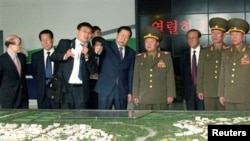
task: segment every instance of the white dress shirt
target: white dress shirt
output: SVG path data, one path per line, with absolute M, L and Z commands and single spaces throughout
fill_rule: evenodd
M 79 71 L 80 65 L 80 60 L 82 49 L 81 43 L 82 44 L 77 38 L 75 41 L 75 48 L 71 48 L 71 51 L 75 54 L 74 57 L 73 69 L 69 79 L 69 82 L 67 83 L 74 84 L 81 84 L 83 83 L 82 80 L 80 80 L 78 76 L 80 69 Z

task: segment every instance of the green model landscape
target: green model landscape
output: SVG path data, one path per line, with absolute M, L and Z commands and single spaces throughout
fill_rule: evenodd
M 143 116 L 134 118 L 91 118 L 81 117 L 83 118 L 66 117 L 73 112 L 61 110 L 57 111 L 35 110 L 27 110 L 22 111 L 18 110 L 2 110 L 0 113 L 0 123 L 5 123 L 28 124 L 40 124 L 44 127 L 56 123 L 60 123 L 60 125 L 69 124 L 85 124 L 89 125 L 93 128 L 97 129 L 101 129 L 110 134 L 116 136 L 118 141 L 130 141 L 139 140 L 139 138 L 143 138 L 147 141 L 166 141 L 183 140 L 187 141 L 198 140 L 200 141 L 207 140 L 199 134 L 190 135 L 182 136 L 176 136 L 176 133 L 181 133 L 188 130 L 184 128 L 182 129 L 173 125 L 181 121 L 187 121 L 189 122 L 194 121 L 198 117 L 211 120 L 218 118 L 230 119 L 239 118 L 243 118 L 247 119 L 236 124 L 250 124 L 250 113 L 246 112 L 239 112 L 235 113 L 229 112 L 198 112 L 176 111 L 169 111 L 151 112 Z M 204 125 L 205 128 L 208 125 Z

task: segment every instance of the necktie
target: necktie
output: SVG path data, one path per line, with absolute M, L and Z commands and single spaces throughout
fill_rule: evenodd
M 14 60 L 15 65 L 18 72 L 19 76 L 21 76 L 21 71 L 20 64 L 19 64 L 17 55 L 15 55 L 13 60 Z
M 119 47 L 119 51 L 121 60 L 123 60 L 123 55 L 122 50 L 123 52 L 123 47 Z
M 197 79 L 197 65 L 196 61 L 197 63 L 196 58 L 196 53 L 195 55 L 196 51 L 193 51 L 192 62 L 192 70 L 191 75 L 192 73 L 192 80 L 194 85 L 196 85 Z
M 82 56 L 80 52 L 80 61 L 79 68 L 78 77 L 81 81 L 82 79 L 83 76 L 82 75 L 82 67 L 83 65 Z M 87 44 L 80 43 L 82 44 L 79 44 L 83 47 L 87 47 Z
M 49 56 L 50 56 L 50 52 L 47 52 L 46 65 L 46 83 L 47 85 L 50 80 L 48 79 L 52 78 L 52 66 Z

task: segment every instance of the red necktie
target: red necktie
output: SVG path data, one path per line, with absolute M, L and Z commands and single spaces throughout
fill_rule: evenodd
M 195 56 L 196 51 L 193 51 L 192 62 L 192 72 L 191 70 L 193 84 L 196 85 L 197 81 L 197 64 L 196 61 L 197 63 L 196 58 L 196 54 Z

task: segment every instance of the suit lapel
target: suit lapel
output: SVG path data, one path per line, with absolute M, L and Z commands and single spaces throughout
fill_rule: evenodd
M 73 70 L 74 58 L 70 57 L 67 61 L 68 61 L 67 66 L 68 71 L 66 72 L 71 72 L 66 74 L 68 79 L 66 80 L 68 81 Z M 70 46 L 69 49 L 74 48 L 75 50 L 75 42 L 76 38 L 72 40 L 69 46 Z
M 69 60 L 69 66 L 67 66 L 71 69 L 69 70 L 73 70 L 74 59 L 72 58 L 73 57 L 69 58 L 68 62 Z M 70 44 L 70 49 L 73 48 L 75 49 L 75 42 L 76 38 L 72 40 Z M 70 74 L 71 74 L 71 73 L 70 72 Z
M 118 59 L 120 59 L 120 55 L 118 47 L 115 41 L 114 41 L 111 46 L 112 48 L 113 53 L 115 54 Z M 125 55 L 124 56 L 125 58 Z
M 117 46 L 115 41 L 112 42 L 110 48 L 111 46 L 111 51 L 113 52 L 114 56 L 113 55 L 114 59 L 113 57 L 112 62 L 116 65 L 120 63 L 121 63 L 122 60 L 120 59 L 120 55 L 119 51 L 118 46 Z
M 41 61 L 39 63 L 44 65 L 41 65 L 43 70 L 44 70 L 43 73 L 44 71 L 44 75 L 46 75 L 46 69 L 45 71 L 46 65 L 45 67 L 46 64 L 44 62 L 44 57 L 45 59 L 44 53 L 44 49 L 39 55 L 39 57 L 43 58 L 38 60 Z
M 11 67 L 12 65 L 13 71 L 14 69 L 17 74 L 18 74 L 15 64 L 13 60 L 10 55 L 6 52 L 5 55 L 8 62 L 10 62 Z
M 186 62 L 188 69 L 189 72 L 191 72 L 191 59 L 190 61 L 191 55 L 190 50 L 188 50 L 186 57 Z
M 18 71 L 14 62 L 11 56 L 7 53 L 5 53 L 9 56 L 8 57 L 9 62 L 11 62 L 13 69 L 18 76 L 20 77 Z M 23 68 L 22 70 L 23 64 L 20 63 L 22 63 L 21 58 L 19 54 L 17 54 L 17 56 L 19 60 L 21 69 L 21 74 L 23 70 Z

